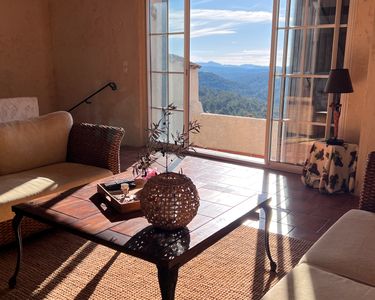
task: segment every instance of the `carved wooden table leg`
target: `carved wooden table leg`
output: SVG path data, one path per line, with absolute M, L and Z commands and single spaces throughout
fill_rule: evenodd
M 21 230 L 21 226 L 20 226 L 23 216 L 24 215 L 16 214 L 12 222 L 12 226 L 16 236 L 17 246 L 17 251 L 18 253 L 16 266 L 15 271 L 13 275 L 9 280 L 9 288 L 11 289 L 15 288 L 16 284 L 17 275 L 18 275 L 22 258 L 22 243 Z
M 272 217 L 272 209 L 269 204 L 269 201 L 267 201 L 262 207 L 265 213 L 265 247 L 266 253 L 270 262 L 271 271 L 276 272 L 277 265 L 276 264 L 273 260 L 271 256 L 270 248 L 269 243 L 269 228 Z
M 169 269 L 165 267 L 158 266 L 158 276 L 160 289 L 162 297 L 162 300 L 174 300 L 175 298 L 175 290 L 177 282 L 178 276 L 178 267 L 172 268 L 174 269 Z

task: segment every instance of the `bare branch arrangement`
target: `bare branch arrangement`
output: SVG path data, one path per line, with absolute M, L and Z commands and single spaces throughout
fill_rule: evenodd
M 183 158 L 190 149 L 194 151 L 194 147 L 193 143 L 189 143 L 189 134 L 199 134 L 201 126 L 198 121 L 189 121 L 187 130 L 184 125 L 182 132 L 177 131 L 174 133 L 170 133 L 170 117 L 177 108 L 174 104 L 169 104 L 167 107 L 162 109 L 162 114 L 161 119 L 157 122 L 152 124 L 151 128 L 147 128 L 148 136 L 148 140 L 144 152 L 140 155 L 138 160 L 133 167 L 133 174 L 136 176 L 147 176 L 147 169 L 153 164 L 157 164 L 165 168 L 165 172 L 169 173 L 169 167 L 175 158 L 171 158 L 172 154 L 179 158 Z M 159 164 L 157 153 L 160 153 L 165 159 L 165 165 Z

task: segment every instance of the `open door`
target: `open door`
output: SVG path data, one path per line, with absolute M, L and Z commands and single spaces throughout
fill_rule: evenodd
M 345 48 L 350 0 L 275 0 L 276 17 L 273 30 L 273 56 L 271 72 L 273 82 L 270 95 L 268 120 L 269 124 L 268 149 L 268 161 L 272 167 L 295 170 L 302 165 L 314 141 L 328 139 L 333 128 L 330 105 L 332 98 L 324 90 L 330 69 L 342 68 L 344 64 Z
M 170 118 L 170 132 L 174 134 L 177 130 L 181 132 L 188 121 L 189 71 L 189 26 L 187 26 L 189 19 L 189 0 L 147 0 L 148 4 L 147 8 L 148 22 L 148 71 L 149 103 L 149 123 L 158 122 L 162 117 L 162 109 L 173 103 L 177 108 Z

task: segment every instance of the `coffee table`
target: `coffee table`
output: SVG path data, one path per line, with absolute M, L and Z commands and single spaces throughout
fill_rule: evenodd
M 264 195 L 255 195 L 242 201 L 225 201 L 225 205 L 209 201 L 201 200 L 199 212 L 190 224 L 185 228 L 171 232 L 159 230 L 152 227 L 143 216 L 141 212 L 135 212 L 128 214 L 121 214 L 105 205 L 101 195 L 96 193 L 96 182 L 50 199 L 41 199 L 13 206 L 12 210 L 16 213 L 12 223 L 17 237 L 18 251 L 16 268 L 14 274 L 9 281 L 9 287 L 14 289 L 22 258 L 22 241 L 20 227 L 23 217 L 28 217 L 113 249 L 139 258 L 155 264 L 157 268 L 160 289 L 163 300 L 174 300 L 179 268 L 239 226 L 248 218 L 259 220 L 259 215 L 256 211 L 260 209 L 264 209 L 266 227 L 264 232 L 265 236 L 265 250 L 270 262 L 270 271 L 276 271 L 276 263 L 272 260 L 269 245 L 269 227 L 272 210 L 269 204 L 271 199 Z M 102 182 L 124 178 L 125 174 L 121 174 L 99 181 Z

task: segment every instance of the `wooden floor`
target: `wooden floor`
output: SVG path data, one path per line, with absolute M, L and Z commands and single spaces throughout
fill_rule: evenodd
M 240 201 L 260 193 L 268 193 L 272 198 L 273 216 L 270 231 L 305 240 L 315 241 L 339 218 L 350 209 L 358 207 L 358 198 L 349 194 L 328 195 L 320 193 L 316 190 L 305 187 L 301 181 L 300 176 L 284 172 L 244 166 L 224 162 L 188 156 L 184 159 L 179 166 L 187 176 L 189 176 L 200 190 L 200 198 L 213 203 L 210 209 L 220 211 L 220 206 L 225 206 L 225 202 L 219 199 L 234 199 Z M 123 171 L 130 167 L 137 159 L 139 148 L 124 148 L 121 152 L 121 167 Z M 260 228 L 265 227 L 263 218 L 261 222 L 249 221 L 244 225 Z

